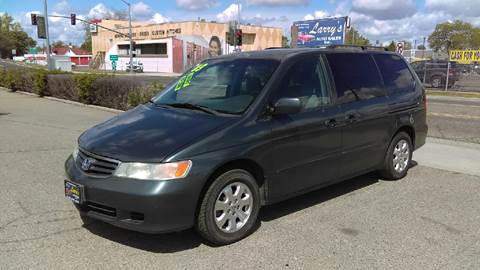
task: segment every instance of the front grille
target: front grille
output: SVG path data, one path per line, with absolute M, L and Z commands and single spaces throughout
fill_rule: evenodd
M 77 160 L 77 165 L 86 173 L 93 176 L 100 177 L 106 177 L 112 174 L 118 166 L 120 162 L 112 159 L 99 156 L 80 149 L 79 148 L 79 152 Z M 85 167 L 84 164 L 85 159 L 89 159 L 89 166 Z

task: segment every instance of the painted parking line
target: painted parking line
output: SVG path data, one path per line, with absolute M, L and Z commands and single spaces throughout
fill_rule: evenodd
M 458 114 L 440 113 L 432 112 L 428 112 L 427 116 L 432 116 L 443 117 L 461 119 L 478 120 L 480 120 L 480 116 L 464 115 Z

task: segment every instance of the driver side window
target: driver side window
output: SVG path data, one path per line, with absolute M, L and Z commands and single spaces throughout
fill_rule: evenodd
M 330 97 L 327 84 L 326 73 L 320 58 L 316 57 L 311 57 L 307 59 L 303 58 L 298 60 L 298 62 L 291 66 L 283 80 L 277 96 L 277 100 L 281 98 L 299 98 L 304 112 L 316 109 L 331 103 Z

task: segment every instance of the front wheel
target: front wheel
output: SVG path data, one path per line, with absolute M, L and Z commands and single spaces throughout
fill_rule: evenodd
M 217 177 L 208 189 L 201 203 L 196 224 L 196 228 L 200 235 L 212 243 L 222 245 L 233 243 L 247 236 L 254 228 L 260 207 L 260 199 L 258 186 L 253 176 L 247 171 L 240 169 L 237 169 L 228 171 Z
M 396 180 L 405 177 L 407 173 L 410 166 L 413 151 L 412 142 L 410 137 L 407 133 L 403 132 L 399 132 L 392 140 L 388 148 L 386 153 L 384 162 L 383 167 L 380 171 L 381 176 L 386 179 L 392 180 Z

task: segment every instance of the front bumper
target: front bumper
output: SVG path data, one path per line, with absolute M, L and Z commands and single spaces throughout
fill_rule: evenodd
M 198 201 L 204 180 L 202 174 L 191 170 L 188 177 L 183 179 L 162 181 L 153 181 L 139 180 L 110 176 L 106 178 L 100 178 L 88 176 L 78 167 L 70 156 L 65 163 L 65 168 L 68 180 L 82 185 L 84 197 L 81 204 L 75 204 L 81 215 L 104 221 L 116 226 L 131 230 L 149 233 L 159 233 L 183 230 L 193 226 Z

